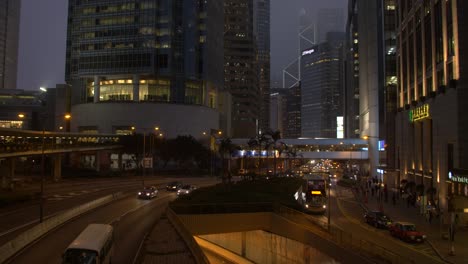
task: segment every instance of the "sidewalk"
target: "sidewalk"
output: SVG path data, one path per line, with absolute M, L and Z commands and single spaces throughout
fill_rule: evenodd
M 401 198 L 396 201 L 396 205 L 393 205 L 391 192 L 389 192 L 387 203 L 382 197 L 382 202 L 379 202 L 377 195 L 371 196 L 370 192 L 366 204 L 366 200 L 361 193 L 356 194 L 356 198 L 361 202 L 361 205 L 369 210 L 374 210 L 379 211 L 380 207 L 393 221 L 403 221 L 415 223 L 417 229 L 427 235 L 427 240 L 444 260 L 450 263 L 468 263 L 468 228 L 460 226 L 457 229 L 454 242 L 455 256 L 449 256 L 450 244 L 450 240 L 442 238 L 442 234 L 448 234 L 448 225 L 441 223 L 443 217 L 437 218 L 434 216 L 430 224 L 425 216 L 420 214 L 420 207 L 407 206 L 406 200 Z

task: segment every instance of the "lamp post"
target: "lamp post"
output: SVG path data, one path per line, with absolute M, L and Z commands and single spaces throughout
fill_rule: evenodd
M 163 133 L 160 131 L 160 127 L 158 126 L 153 127 L 155 128 L 139 128 L 143 130 L 143 150 L 141 162 L 142 166 L 142 176 L 141 180 L 143 188 L 145 185 L 146 163 L 146 135 L 147 131 L 152 130 L 154 130 L 157 136 L 161 137 L 162 138 L 163 137 Z M 133 132 L 136 137 L 136 129 L 138 129 L 134 126 L 132 126 L 131 129 Z
M 40 199 L 39 218 L 39 222 L 41 223 L 43 222 L 44 214 L 44 194 L 45 172 L 45 120 L 43 120 L 42 125 L 42 132 L 41 153 L 41 171 L 40 192 Z M 67 121 L 71 120 L 71 114 L 68 113 L 64 115 L 64 119 Z M 21 119 L 23 119 L 27 116 L 21 112 L 18 116 Z M 43 119 L 47 119 L 47 116 L 44 116 Z
M 214 129 L 210 129 L 210 168 L 210 177 L 213 177 L 213 165 L 214 167 L 213 161 L 214 157 L 213 153 L 215 150 L 215 145 L 217 137 L 222 135 L 223 134 L 221 130 Z M 203 132 L 204 134 L 205 136 L 205 132 Z

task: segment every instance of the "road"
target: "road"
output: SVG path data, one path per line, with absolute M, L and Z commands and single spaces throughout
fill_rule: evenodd
M 66 182 L 59 184 L 55 184 L 51 187 L 46 186 L 45 192 L 44 215 L 45 219 L 62 211 L 85 203 L 116 192 L 134 192 L 141 188 L 142 184 L 140 176 L 133 178 L 94 180 L 83 180 L 78 182 L 74 181 Z M 35 224 L 39 222 L 39 201 L 20 205 L 15 208 L 11 208 L 3 209 L 0 213 L 0 246 L 12 239 Z M 174 178 L 153 178 L 147 177 L 145 180 L 145 185 L 153 185 L 163 187 L 169 182 L 175 180 Z M 198 181 L 203 184 L 214 180 L 209 178 L 202 178 Z M 178 178 L 176 179 L 185 182 L 192 178 Z
M 391 236 L 387 230 L 377 229 L 366 224 L 363 220 L 363 214 L 364 212 L 359 203 L 356 202 L 351 191 L 341 187 L 335 186 L 331 192 L 331 221 L 332 225 L 337 227 L 352 235 L 353 241 L 357 241 L 360 239 L 365 240 L 402 256 L 406 259 L 413 259 L 417 263 L 444 263 L 437 255 L 430 245 L 425 242 L 421 244 L 409 244 L 401 241 Z M 322 222 L 328 219 L 324 216 L 317 216 Z
M 151 229 L 165 210 L 168 202 L 176 198 L 176 193 L 161 190 L 156 198 L 149 200 L 143 200 L 137 199 L 136 195 L 131 195 L 96 209 L 81 216 L 61 226 L 44 237 L 35 243 L 26 248 L 10 261 L 10 263 L 60 263 L 62 254 L 66 248 L 89 223 L 107 223 L 112 224 L 115 228 L 115 251 L 113 263 L 132 263 L 145 236 Z M 197 179 L 186 179 L 184 182 L 200 186 L 214 184 L 215 180 Z M 160 183 L 158 187 L 163 187 L 166 185 Z

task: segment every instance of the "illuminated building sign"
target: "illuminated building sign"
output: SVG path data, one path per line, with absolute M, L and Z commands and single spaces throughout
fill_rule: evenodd
M 464 176 L 466 175 L 461 175 L 454 172 L 449 172 L 448 175 L 449 180 L 453 182 L 462 183 L 468 184 L 468 177 Z
M 322 194 L 321 191 L 311 191 L 311 194 L 314 195 L 321 195 Z
M 425 119 L 430 118 L 430 109 L 428 104 L 426 104 L 416 108 L 409 111 L 409 118 L 410 122 L 414 122 Z
M 309 49 L 311 50 L 306 50 L 302 52 L 302 56 L 313 54 L 315 51 L 315 49 Z

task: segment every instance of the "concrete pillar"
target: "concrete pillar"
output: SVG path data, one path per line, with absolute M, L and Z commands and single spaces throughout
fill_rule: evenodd
M 101 152 L 99 151 L 97 151 L 95 157 L 95 168 L 97 172 L 100 172 L 101 164 L 100 165 L 101 161 Z
M 140 87 L 139 85 L 140 79 L 139 75 L 135 74 L 133 76 L 133 101 L 138 102 L 140 101 L 139 95 Z
M 122 165 L 122 153 L 119 152 L 118 155 L 118 167 L 119 171 L 122 171 L 123 166 Z
M 62 169 L 62 158 L 60 154 L 57 154 L 53 156 L 53 178 L 56 182 L 61 180 L 62 178 L 62 173 L 61 175 Z
M 94 76 L 94 103 L 98 103 L 100 100 L 100 77 L 98 76 Z
M 5 163 L 1 168 L 3 169 L 0 171 L 2 174 L 2 188 L 4 188 L 5 189 L 10 187 L 9 185 L 11 182 L 12 178 L 14 178 L 15 172 L 15 158 L 7 158 Z

